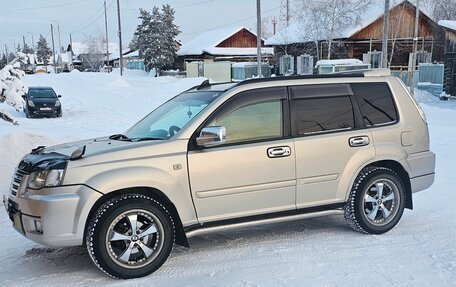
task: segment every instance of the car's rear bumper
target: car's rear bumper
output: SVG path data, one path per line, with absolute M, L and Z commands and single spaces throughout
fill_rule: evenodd
M 410 169 L 409 175 L 410 177 L 412 192 L 414 193 L 429 188 L 433 184 L 435 176 L 435 166 L 436 158 L 434 153 L 430 151 L 424 151 L 426 152 L 417 153 L 408 155 L 407 159 Z

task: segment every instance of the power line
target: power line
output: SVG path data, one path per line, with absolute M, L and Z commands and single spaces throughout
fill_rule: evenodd
M 104 5 L 103 5 L 86 21 L 84 22 L 88 24 L 83 24 L 83 26 L 77 26 L 81 28 L 75 28 L 75 30 L 68 32 L 70 33 L 74 33 L 79 32 L 86 29 L 91 26 L 97 21 L 104 15 Z M 109 9 L 114 2 L 114 0 L 112 0 L 108 6 Z M 91 21 L 89 20 L 93 18 L 94 18 L 91 22 L 87 23 L 87 21 Z
M 242 22 L 256 17 L 256 15 L 253 15 L 230 23 L 219 26 L 214 27 L 207 29 L 199 31 L 187 33 L 181 33 L 184 35 L 191 35 L 201 33 L 215 29 L 223 28 L 226 27 Z M 262 11 L 261 15 L 271 12 L 280 8 L 280 6 L 279 6 L 263 12 Z
M 46 9 L 58 7 L 68 6 L 81 3 L 84 2 L 88 2 L 91 0 L 84 0 L 80 1 L 76 1 L 63 4 L 59 4 L 46 6 L 37 7 L 19 8 L 4 9 L 0 9 L 0 12 L 20 11 L 37 10 L 42 9 Z

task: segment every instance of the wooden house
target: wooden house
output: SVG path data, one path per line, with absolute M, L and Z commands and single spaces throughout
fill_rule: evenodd
M 383 25 L 384 16 L 381 5 L 376 5 L 359 24 L 353 27 L 348 27 L 343 31 L 339 31 L 337 38 L 332 40 L 331 58 L 337 59 L 346 58 L 352 58 L 363 60 L 363 54 L 382 50 Z M 404 0 L 390 9 L 389 14 L 388 57 L 389 67 L 405 67 L 409 65 L 409 56 L 412 51 L 413 46 L 414 26 L 416 6 L 407 0 Z M 267 40 L 265 44 L 274 46 L 276 55 L 287 53 L 295 56 L 303 54 L 310 54 L 319 59 L 326 58 L 328 49 L 328 39 L 320 39 L 311 41 L 303 28 L 299 23 L 295 23 Z M 427 61 L 443 62 L 443 53 L 444 33 L 442 28 L 428 16 L 420 10 L 419 25 L 419 49 L 423 55 L 428 56 Z
M 444 80 L 444 89 L 445 93 L 452 96 L 456 96 L 456 21 L 443 20 L 438 23 L 445 31 L 445 45 Z
M 185 62 L 197 61 L 210 62 L 224 61 L 239 62 L 243 62 L 256 61 L 257 53 L 257 38 L 256 34 L 244 27 L 235 27 L 208 31 L 183 44 L 178 53 L 179 68 L 184 68 Z M 270 59 L 273 55 L 273 48 L 264 47 L 264 39 L 261 40 L 262 46 L 261 51 L 263 59 Z

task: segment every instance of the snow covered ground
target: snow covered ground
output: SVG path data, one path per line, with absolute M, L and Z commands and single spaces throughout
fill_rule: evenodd
M 419 97 L 427 116 L 430 128 L 432 149 L 437 155 L 436 181 L 430 189 L 414 195 L 414 211 L 406 210 L 399 225 L 387 234 L 376 236 L 359 234 L 348 228 L 339 215 L 202 236 L 191 239 L 191 249 L 176 247 L 167 262 L 154 274 L 145 278 L 126 281 L 120 281 L 108 278 L 95 267 L 82 247 L 53 249 L 35 244 L 13 230 L 4 210 L 0 210 L 0 286 L 253 286 L 453 286 L 456 282 L 456 209 L 456 155 L 454 151 L 456 112 L 456 102 L 441 102 L 422 92 Z M 83 73 L 74 72 L 69 74 L 27 76 L 25 80 L 28 85 L 52 86 L 62 96 L 63 118 L 55 119 L 26 119 L 23 114 L 8 110 L 20 120 L 20 126 L 14 126 L 0 120 L 0 194 L 8 192 L 9 184 L 14 168 L 22 156 L 34 147 L 67 141 L 122 132 L 162 102 L 181 91 L 200 83 L 201 79 L 150 78 L 137 73 L 131 73 L 122 78 L 115 74 Z

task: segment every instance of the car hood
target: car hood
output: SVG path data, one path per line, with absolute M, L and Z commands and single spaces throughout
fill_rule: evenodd
M 20 164 L 19 168 L 27 172 L 31 172 L 44 169 L 48 169 L 55 166 L 56 163 L 68 162 L 70 160 L 77 160 L 80 158 L 88 158 L 132 148 L 138 146 L 142 146 L 160 142 L 161 141 L 132 142 L 109 139 L 109 137 L 101 137 L 92 139 L 68 143 L 47 147 L 38 147 L 29 154 L 24 157 Z M 77 151 L 81 152 L 81 148 L 84 150 L 80 156 L 73 156 L 78 153 Z

